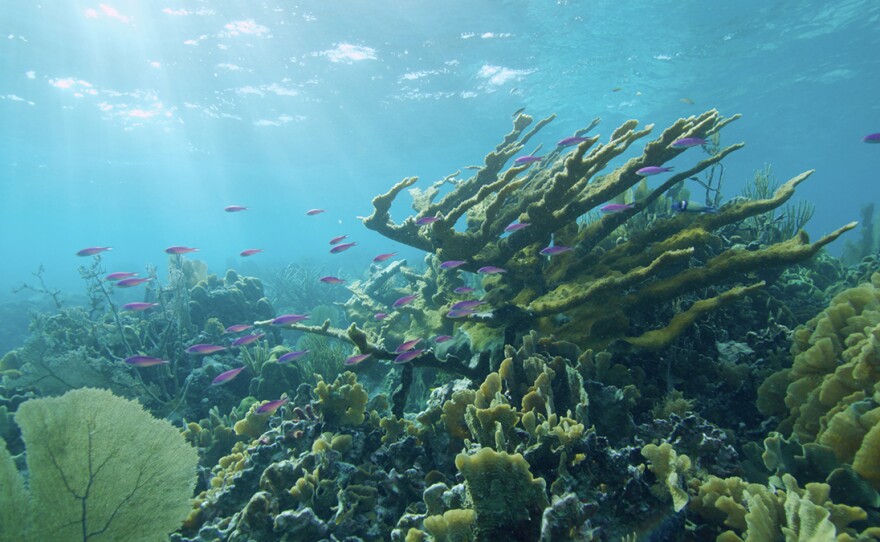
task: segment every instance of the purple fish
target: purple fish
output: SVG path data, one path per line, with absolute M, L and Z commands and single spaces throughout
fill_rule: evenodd
M 405 342 L 400 345 L 395 349 L 395 353 L 399 353 L 411 350 L 422 341 L 419 337 Z
M 138 355 L 129 357 L 124 360 L 125 363 L 136 367 L 147 367 L 164 364 L 168 364 L 169 361 L 153 357 L 141 355 Z
M 463 287 L 458 287 L 453 290 L 454 293 L 459 294 L 465 294 L 474 292 L 476 289 L 471 287 L 465 286 L 461 286 Z
M 345 280 L 334 276 L 325 276 L 318 279 L 322 282 L 330 284 L 340 284 L 345 282 Z
M 701 138 L 695 137 L 685 137 L 677 140 L 670 144 L 670 147 L 678 149 L 682 149 L 694 147 L 706 144 L 707 142 L 706 140 Z
M 408 362 L 418 357 L 424 353 L 424 349 L 417 349 L 415 350 L 410 350 L 399 354 L 393 361 L 399 364 Z
M 504 228 L 504 232 L 513 232 L 518 231 L 527 227 L 531 225 L 529 224 L 531 223 L 517 222 L 511 224 Z
M 862 138 L 863 143 L 876 144 L 880 143 L 880 132 L 876 133 L 869 134 Z
M 273 325 L 280 326 L 292 324 L 308 319 L 309 317 L 308 315 L 288 314 L 284 314 L 273 319 L 270 323 Z
M 122 306 L 122 309 L 128 311 L 144 311 L 159 306 L 159 303 L 137 302 L 131 302 L 133 303 L 128 303 Z
M 451 308 L 452 310 L 473 309 L 478 306 L 484 304 L 484 302 L 480 300 L 475 300 L 464 300 L 453 304 Z
M 541 161 L 544 156 L 526 155 L 517 158 L 513 161 L 517 165 L 531 164 L 532 163 Z
M 424 217 L 420 218 L 415 221 L 415 224 L 420 225 L 427 225 L 432 224 L 440 220 L 440 218 L 435 216 L 430 216 L 428 217 Z
M 233 379 L 247 367 L 243 366 L 238 368 L 226 371 L 219 374 L 211 383 L 211 385 L 219 385 L 227 382 Z
M 388 316 L 386 313 L 381 312 L 377 312 L 374 316 L 375 320 L 380 321 L 384 319 Z
M 572 136 L 563 139 L 558 142 L 556 146 L 563 147 L 567 147 L 579 144 L 590 139 L 586 137 Z
M 261 405 L 256 409 L 256 413 L 261 414 L 274 414 L 277 409 L 284 405 L 288 403 L 288 398 L 282 398 L 282 399 L 270 401 Z
M 225 211 L 229 213 L 238 212 L 244 211 L 250 209 L 247 207 L 236 205 L 232 205 L 224 208 L 224 212 Z
M 450 269 L 454 269 L 463 265 L 467 263 L 466 261 L 456 260 L 445 261 L 440 263 L 439 268 L 448 270 Z
M 326 212 L 326 210 L 322 209 L 311 209 L 306 212 L 307 216 L 312 216 L 320 214 Z
M 508 272 L 504 269 L 499 267 L 493 266 L 485 266 L 478 269 L 476 273 L 485 274 L 498 274 Z
M 344 362 L 345 365 L 355 365 L 363 361 L 371 356 L 371 354 L 361 354 L 359 355 L 354 355 L 347 358 Z
M 241 251 L 240 256 L 244 257 L 248 257 L 264 251 L 263 249 L 246 249 L 246 250 Z
M 600 211 L 604 213 L 617 213 L 625 211 L 633 208 L 633 204 L 627 204 L 611 203 L 613 204 L 608 204 L 600 208 Z
M 88 247 L 77 252 L 76 255 L 82 257 L 95 255 L 105 251 L 113 250 L 111 247 Z
M 418 294 L 409 295 L 399 298 L 391 305 L 396 308 L 409 304 L 415 300 L 418 296 Z
M 449 318 L 453 319 L 464 318 L 473 314 L 475 314 L 475 311 L 471 309 L 454 309 L 447 312 L 446 315 Z
M 252 328 L 252 325 L 244 324 L 237 324 L 229 326 L 225 329 L 225 333 L 231 334 L 232 333 L 237 333 L 245 331 Z
M 635 173 L 640 176 L 650 176 L 657 175 L 663 173 L 672 171 L 675 168 L 671 167 L 652 166 L 649 166 L 638 169 Z
M 284 354 L 277 359 L 277 363 L 284 363 L 295 360 L 305 355 L 311 351 L 307 349 L 299 351 L 292 351 Z
M 169 254 L 176 255 L 184 254 L 198 251 L 198 249 L 184 246 L 172 246 L 165 249 L 165 252 Z
M 122 288 L 127 288 L 139 285 L 148 282 L 152 280 L 152 278 L 127 278 L 115 282 L 115 286 Z
M 197 355 L 209 355 L 226 350 L 227 347 L 208 344 L 198 344 L 190 346 L 186 349 L 186 353 Z
M 347 235 L 343 235 L 332 238 L 329 242 L 330 245 L 335 245 L 339 243 L 348 237 Z
M 446 342 L 452 339 L 453 337 L 449 335 L 438 335 L 433 339 L 435 343 L 441 343 Z
M 387 260 L 391 258 L 397 254 L 396 252 L 391 252 L 393 253 L 386 253 L 380 254 L 374 257 L 372 261 L 375 262 L 382 262 Z
M 336 254 L 345 251 L 358 244 L 355 242 L 346 243 L 337 245 L 330 249 L 330 254 Z
M 546 247 L 539 251 L 540 254 L 546 256 L 553 256 L 561 254 L 572 250 L 572 248 L 567 246 L 555 245 L 557 246 L 550 246 Z
M 119 280 L 136 276 L 139 273 L 129 272 L 114 272 L 105 276 L 103 280 L 110 281 L 119 281 Z
M 252 334 L 243 336 L 238 338 L 232 342 L 232 346 L 245 346 L 253 343 L 259 340 L 265 336 L 265 334 L 259 333 L 257 334 Z

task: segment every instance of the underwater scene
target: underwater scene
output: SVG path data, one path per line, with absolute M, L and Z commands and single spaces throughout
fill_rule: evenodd
M 0 282 L 0 542 L 211 541 L 807 542 L 880 540 L 880 42 L 880 3 L 875 0 L 676 0 L 264 1 L 172 0 L 52 0 L 7 4 L 0 19 L 0 191 L 3 258 Z

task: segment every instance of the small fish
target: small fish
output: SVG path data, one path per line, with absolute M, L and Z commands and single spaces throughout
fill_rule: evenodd
M 563 147 L 568 147 L 576 145 L 588 140 L 590 139 L 586 137 L 573 136 L 562 139 L 558 142 L 556 146 Z
M 240 253 L 240 256 L 244 257 L 248 257 L 264 251 L 263 249 L 246 249 Z
M 706 144 L 707 142 L 706 140 L 701 138 L 695 137 L 685 137 L 677 140 L 670 144 L 670 147 L 678 149 L 682 149 L 694 147 Z
M 518 231 L 530 226 L 530 223 L 518 222 L 509 225 L 505 227 L 503 231 L 508 232 L 513 232 Z
M 88 247 L 77 252 L 76 255 L 82 257 L 95 255 L 100 253 L 106 251 L 112 250 L 112 247 Z
M 600 211 L 604 213 L 617 213 L 632 209 L 634 206 L 631 204 L 627 204 L 611 203 L 613 204 L 608 204 L 600 208 Z
M 671 171 L 675 168 L 671 167 L 652 166 L 648 166 L 639 169 L 635 173 L 640 176 L 651 176 Z
M 610 90 L 613 92 L 620 92 L 622 89 L 623 91 L 622 87 L 615 87 Z
M 418 294 L 411 294 L 413 295 L 408 295 L 400 298 L 395 301 L 392 305 L 392 307 L 397 308 L 409 304 L 418 298 Z
M 265 334 L 259 333 L 257 334 L 253 334 L 245 335 L 236 339 L 232 342 L 232 346 L 245 346 L 253 343 L 259 340 L 265 336 Z
M 460 301 L 452 305 L 451 309 L 453 310 L 472 309 L 481 305 L 485 303 L 484 301 L 472 299 L 473 300 L 466 300 Z
M 168 364 L 170 360 L 164 360 L 153 357 L 141 355 L 137 355 L 129 357 L 124 360 L 126 364 L 137 367 L 148 367 L 157 365 Z
M 103 280 L 110 281 L 117 281 L 123 279 L 132 277 L 137 276 L 138 273 L 130 272 L 114 272 L 105 276 Z
M 397 252 L 394 252 L 390 253 L 386 253 L 380 254 L 374 257 L 372 261 L 375 262 L 383 262 L 391 258 L 397 254 Z
M 525 107 L 521 107 L 513 113 L 512 117 L 515 118 L 519 116 L 526 108 Z
M 198 344 L 190 346 L 186 349 L 186 353 L 197 355 L 209 355 L 226 350 L 226 347 L 209 344 Z
M 225 333 L 231 334 L 232 333 L 239 333 L 250 329 L 254 326 L 246 324 L 236 324 L 230 326 L 225 329 Z
M 134 302 L 125 304 L 121 307 L 123 310 L 130 311 L 144 311 L 159 306 L 159 303 L 137 302 Z
M 693 100 L 689 98 L 685 97 L 680 99 L 681 102 L 689 105 L 693 105 L 695 104 L 694 100 Z
M 447 312 L 446 315 L 449 318 L 454 319 L 463 318 L 475 314 L 476 311 L 470 309 L 454 309 Z
M 345 282 L 345 280 L 334 276 L 324 276 L 319 279 L 319 281 L 330 284 L 340 284 Z
M 431 216 L 427 217 L 423 217 L 416 220 L 415 223 L 417 225 L 427 225 L 432 224 L 440 220 L 440 218 L 435 216 Z
M 330 254 L 336 254 L 342 252 L 351 248 L 358 244 L 355 242 L 346 243 L 337 245 L 330 249 Z
M 231 381 L 247 367 L 243 366 L 238 368 L 226 371 L 219 374 L 211 383 L 211 385 L 219 385 Z
M 684 200 L 677 201 L 672 204 L 672 210 L 679 212 L 708 213 L 715 213 L 719 211 L 715 208 L 696 202 Z
M 379 312 L 374 315 L 374 319 L 378 321 L 380 321 L 384 319 L 388 316 L 387 314 L 382 312 Z
M 231 213 L 244 211 L 250 209 L 247 207 L 236 205 L 232 205 L 224 208 L 224 211 Z
M 508 272 L 504 269 L 499 267 L 493 266 L 485 266 L 478 269 L 476 273 L 485 274 L 498 274 Z
M 330 239 L 329 244 L 331 245 L 335 245 L 339 243 L 348 237 L 347 235 L 341 235 Z
M 557 246 L 550 246 L 546 247 L 539 251 L 539 254 L 546 256 L 553 256 L 561 254 L 572 250 L 572 248 L 567 246 L 555 245 Z
M 408 351 L 413 349 L 417 345 L 421 342 L 421 338 L 417 338 L 405 342 L 400 345 L 395 349 L 395 353 L 399 353 Z
M 410 350 L 399 354 L 392 362 L 400 364 L 408 362 L 418 357 L 424 353 L 425 349 L 418 349 L 414 350 Z
M 880 144 L 880 132 L 876 133 L 869 134 L 862 138 L 862 142 L 870 144 Z
M 542 161 L 544 156 L 526 155 L 517 158 L 513 161 L 517 165 L 523 165 Z
M 445 261 L 440 263 L 439 268 L 447 270 L 454 269 L 463 265 L 467 263 L 466 261 L 456 260 Z
M 198 251 L 198 249 L 189 247 L 181 246 L 172 246 L 165 249 L 165 252 L 169 254 L 176 255 L 184 254 Z
M 344 362 L 345 365 L 355 365 L 365 360 L 371 356 L 371 354 L 361 354 L 359 355 L 354 355 L 347 358 Z
M 326 212 L 326 210 L 322 209 L 311 209 L 306 212 L 307 216 L 312 216 L 320 214 Z
M 127 288 L 139 285 L 148 282 L 152 280 L 152 278 L 127 278 L 115 282 L 115 286 L 122 288 Z
M 270 401 L 261 405 L 256 409 L 256 413 L 261 414 L 274 414 L 277 409 L 284 405 L 288 403 L 288 398 L 282 398 L 282 399 Z
M 463 287 L 458 287 L 453 290 L 454 293 L 459 294 L 465 294 L 474 292 L 476 289 L 471 287 L 465 286 L 461 286 Z
M 453 337 L 449 335 L 439 335 L 435 337 L 434 337 L 433 341 L 438 344 L 441 343 L 446 342 L 452 339 Z
M 305 355 L 311 351 L 307 349 L 299 351 L 292 351 L 284 354 L 277 359 L 277 363 L 284 363 L 295 360 Z
M 279 326 L 287 325 L 299 322 L 308 319 L 309 317 L 308 315 L 288 314 L 284 314 L 273 319 L 269 324 Z

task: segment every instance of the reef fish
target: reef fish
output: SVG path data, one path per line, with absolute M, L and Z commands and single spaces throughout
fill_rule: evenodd
M 411 350 L 401 353 L 394 359 L 394 363 L 405 363 L 410 361 L 423 354 L 425 349 L 414 349 L 416 350 Z
M 232 380 L 247 367 L 243 366 L 238 368 L 230 370 L 220 373 L 217 377 L 212 380 L 211 385 L 217 385 L 225 383 Z
M 237 333 L 245 331 L 252 328 L 252 325 L 244 324 L 237 324 L 229 326 L 225 329 L 225 333 Z
M 449 260 L 440 263 L 439 268 L 447 270 L 454 269 L 463 265 L 467 263 L 466 261 L 456 260 Z
M 95 255 L 100 253 L 106 251 L 112 250 L 112 247 L 89 247 L 78 251 L 75 255 L 83 257 Z
M 355 242 L 351 242 L 349 243 L 339 244 L 330 249 L 330 254 L 336 254 L 342 252 L 351 248 L 358 244 Z
M 115 286 L 122 288 L 127 288 L 139 285 L 152 280 L 152 278 L 127 278 L 115 282 Z
M 299 322 L 308 319 L 309 317 L 308 315 L 288 314 L 284 314 L 273 319 L 270 323 L 277 326 L 287 325 Z
M 531 223 L 517 222 L 509 225 L 505 227 L 503 231 L 508 232 L 513 232 L 518 231 L 527 227 L 531 225 L 529 224 Z
M 432 224 L 438 221 L 441 218 L 434 216 L 427 216 L 429 217 L 424 217 L 420 218 L 415 221 L 415 224 L 420 225 L 427 225 Z
M 862 138 L 863 143 L 876 144 L 880 143 L 880 132 L 876 133 L 869 134 Z
M 392 305 L 392 307 L 396 308 L 407 305 L 411 303 L 418 298 L 418 294 L 413 294 L 404 296 L 396 300 Z
M 556 146 L 563 147 L 567 147 L 579 144 L 590 139 L 586 137 L 572 136 L 563 139 L 558 142 Z
M 415 339 L 409 340 L 405 342 L 400 345 L 395 349 L 395 353 L 399 353 L 408 351 L 413 349 L 417 345 L 421 342 L 421 338 L 417 338 Z
M 391 252 L 393 253 L 386 253 L 380 254 L 374 257 L 372 261 L 375 262 L 383 262 L 391 258 L 397 254 L 396 252 Z
M 243 346 L 251 344 L 257 341 L 265 336 L 265 334 L 259 333 L 257 334 L 253 334 L 245 335 L 236 339 L 232 342 L 232 346 Z
M 305 355 L 311 351 L 307 349 L 299 351 L 292 351 L 284 354 L 277 359 L 277 363 L 284 363 L 295 360 Z
M 277 409 L 284 405 L 288 403 L 288 398 L 282 398 L 282 399 L 270 401 L 261 405 L 256 409 L 256 413 L 261 414 L 274 414 Z
M 506 270 L 502 268 L 494 266 L 485 266 L 478 269 L 476 273 L 485 274 L 495 274 L 506 273 Z
M 238 212 L 244 211 L 250 209 L 247 207 L 236 205 L 232 205 L 224 208 L 224 212 L 225 211 L 229 213 Z
M 184 246 L 172 246 L 165 249 L 165 252 L 169 254 L 176 255 L 184 254 L 198 251 L 198 249 Z
M 631 204 L 622 204 L 614 203 L 612 204 L 608 204 L 600 208 L 600 211 L 604 213 L 617 213 L 625 211 L 633 208 L 634 206 Z
M 335 245 L 339 243 L 348 237 L 347 235 L 340 235 L 342 236 L 337 236 L 331 239 L 330 238 L 329 244 L 331 245 Z
M 116 281 L 136 276 L 139 273 L 131 272 L 114 272 L 105 276 L 103 280 L 110 281 Z
M 480 305 L 484 304 L 484 302 L 480 300 L 476 300 L 472 299 L 473 300 L 466 300 L 460 301 L 452 305 L 451 309 L 454 310 L 468 309 L 472 309 Z
M 159 306 L 159 303 L 137 302 L 131 302 L 133 303 L 128 303 L 122 306 L 122 309 L 128 311 L 143 311 Z
M 191 346 L 186 349 L 186 353 L 197 355 L 208 355 L 227 350 L 226 347 L 209 344 L 197 344 Z
M 446 342 L 452 339 L 453 337 L 449 335 L 438 335 L 433 339 L 435 343 L 441 343 Z
M 680 212 L 709 213 L 715 213 L 719 210 L 713 207 L 693 201 L 681 200 L 673 203 L 671 208 L 675 211 Z
M 244 257 L 248 257 L 264 251 L 263 249 L 246 249 L 240 253 L 240 256 Z
M 671 167 L 652 166 L 649 166 L 638 169 L 635 173 L 640 176 L 650 176 L 657 175 L 663 173 L 672 171 L 675 168 Z
M 344 281 L 346 280 L 333 276 L 325 276 L 318 279 L 322 282 L 330 284 L 338 284 L 346 282 Z
M 516 158 L 513 162 L 517 165 L 522 165 L 529 164 L 541 161 L 543 158 L 543 156 L 527 155 Z
M 371 354 L 360 354 L 358 355 L 354 355 L 347 358 L 344 362 L 345 365 L 355 365 L 363 361 L 371 356 Z
M 471 287 L 465 286 L 461 286 L 463 287 L 458 287 L 453 290 L 454 293 L 459 294 L 465 294 L 474 292 L 476 289 Z
M 380 321 L 384 319 L 388 316 L 387 314 L 382 312 L 377 312 L 379 313 L 375 313 L 374 318 L 375 320 Z
M 689 148 L 706 144 L 707 142 L 706 140 L 701 138 L 695 137 L 685 137 L 687 138 L 682 138 L 675 141 L 670 144 L 670 147 L 674 148 L 679 149 Z
M 445 314 L 449 318 L 454 319 L 463 318 L 475 314 L 475 311 L 471 309 L 452 309 Z
M 311 209 L 306 212 L 307 216 L 312 216 L 320 214 L 326 212 L 326 210 L 322 209 Z
M 129 357 L 124 360 L 126 364 L 137 367 L 148 367 L 157 365 L 168 364 L 170 360 L 164 360 L 153 357 L 141 355 L 137 355 Z
M 572 248 L 567 246 L 555 245 L 557 246 L 550 246 L 546 247 L 539 251 L 540 254 L 546 256 L 553 256 L 561 254 L 572 250 Z

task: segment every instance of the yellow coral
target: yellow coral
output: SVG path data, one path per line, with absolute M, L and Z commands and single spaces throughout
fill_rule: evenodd
M 453 509 L 445 512 L 441 515 L 428 516 L 424 520 L 424 528 L 433 538 L 434 542 L 469 542 L 474 540 L 474 530 L 475 514 L 473 510 L 467 509 Z
M 660 445 L 650 444 L 644 446 L 641 452 L 644 457 L 650 461 L 649 469 L 654 473 L 658 480 L 651 490 L 659 497 L 669 494 L 673 503 L 673 507 L 676 512 L 680 511 L 688 502 L 688 494 L 682 487 L 682 477 L 691 469 L 691 462 L 687 455 L 678 455 L 670 444 L 665 442 Z
M 333 384 L 328 385 L 320 375 L 314 391 L 317 398 L 317 403 L 316 407 L 328 424 L 340 426 L 352 426 L 362 424 L 365 418 L 366 405 L 369 398 L 368 394 L 361 384 L 357 382 L 356 375 L 349 370 L 337 377 Z

